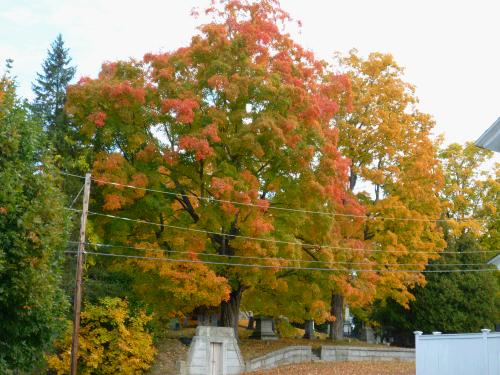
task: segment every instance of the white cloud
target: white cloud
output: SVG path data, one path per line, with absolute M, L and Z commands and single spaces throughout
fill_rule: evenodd
M 29 8 L 25 6 L 19 6 L 7 10 L 0 13 L 0 17 L 6 21 L 14 24 L 21 25 L 34 25 L 40 21 L 40 16 L 34 12 Z

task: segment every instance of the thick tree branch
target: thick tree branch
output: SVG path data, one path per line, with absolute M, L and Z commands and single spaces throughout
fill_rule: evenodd
M 305 252 L 312 258 L 316 261 L 319 261 L 318 257 L 307 248 L 303 246 L 302 249 Z M 299 236 L 297 236 L 298 239 L 302 241 L 307 245 L 309 243 L 303 237 Z

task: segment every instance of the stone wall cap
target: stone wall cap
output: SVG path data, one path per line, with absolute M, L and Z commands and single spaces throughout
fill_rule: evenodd
M 254 358 L 250 360 L 250 363 L 255 363 L 253 362 L 264 360 L 275 356 L 281 354 L 291 351 L 298 350 L 307 350 L 311 353 L 312 347 L 310 346 L 289 346 L 282 348 L 265 354 L 259 357 Z
M 324 348 L 330 350 L 340 349 L 341 350 L 354 350 L 375 351 L 390 351 L 395 352 L 393 351 L 413 352 L 416 350 L 412 348 L 393 347 L 387 346 L 389 347 L 374 347 L 356 346 L 352 346 L 330 345 L 322 345 L 321 348 Z

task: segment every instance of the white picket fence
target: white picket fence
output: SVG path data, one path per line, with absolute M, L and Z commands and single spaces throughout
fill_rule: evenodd
M 482 329 L 482 333 L 460 334 L 441 334 L 437 331 L 431 335 L 424 335 L 419 331 L 415 331 L 416 357 L 416 375 L 500 375 L 500 333 L 492 333 L 487 329 Z

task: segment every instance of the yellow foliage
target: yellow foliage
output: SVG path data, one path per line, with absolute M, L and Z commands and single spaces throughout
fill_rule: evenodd
M 429 260 L 437 258 L 445 246 L 442 230 L 434 220 L 440 218 L 444 209 L 443 201 L 440 197 L 444 184 L 444 178 L 437 155 L 437 150 L 429 135 L 435 125 L 432 117 L 417 110 L 418 99 L 415 94 L 415 88 L 404 80 L 404 71 L 391 56 L 373 52 L 366 59 L 359 56 L 357 51 L 353 50 L 346 56 L 336 55 L 342 69 L 350 75 L 352 87 L 352 112 L 340 111 L 336 116 L 336 123 L 339 133 L 339 145 L 344 155 L 350 158 L 350 187 L 354 192 L 360 188 L 359 181 L 373 189 L 371 194 L 367 191 L 358 195 L 370 217 L 366 222 L 360 237 L 367 248 L 378 248 L 384 250 L 371 255 L 365 254 L 366 258 L 379 267 L 391 269 L 408 269 L 407 263 L 414 264 L 413 269 L 419 271 L 424 269 Z M 345 277 L 343 282 L 338 276 L 335 281 L 339 290 L 351 307 L 369 303 L 374 299 L 392 298 L 404 306 L 413 298 L 410 292 L 412 286 L 425 283 L 424 275 L 414 272 L 385 272 L 377 275 L 372 281 L 364 275 L 358 275 L 354 278 Z M 409 220 L 395 220 L 390 218 L 405 218 Z M 356 232 L 350 232 L 351 236 L 356 236 Z
M 298 329 L 291 325 L 289 321 L 285 319 L 279 319 L 277 323 L 276 324 L 277 331 L 280 337 L 283 338 L 293 338 L 299 335 L 300 331 Z
M 79 341 L 79 362 L 78 373 L 84 375 L 97 374 L 101 375 L 110 374 L 140 374 L 149 368 L 153 362 L 156 351 L 152 342 L 152 335 L 145 330 L 145 326 L 152 318 L 142 310 L 138 310 L 135 315 L 130 314 L 127 300 L 106 297 L 101 300 L 99 305 L 87 305 L 81 316 L 81 327 Z M 72 327 L 68 322 L 68 328 L 64 337 L 55 344 L 60 353 L 49 356 L 47 361 L 49 368 L 59 375 L 68 374 L 70 366 L 71 342 Z

